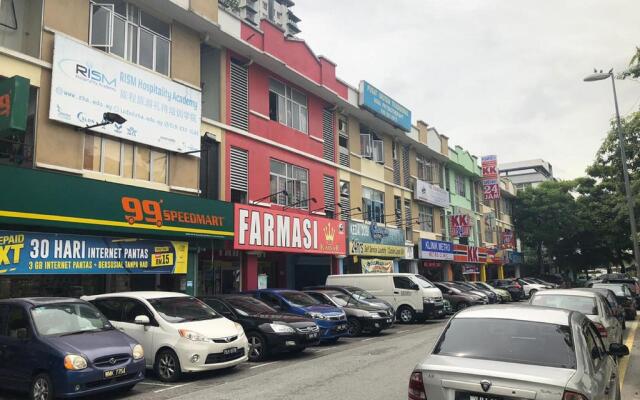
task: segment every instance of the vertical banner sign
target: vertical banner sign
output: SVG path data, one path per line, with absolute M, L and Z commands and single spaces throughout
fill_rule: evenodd
M 483 156 L 481 160 L 483 176 L 483 184 L 484 200 L 494 200 L 500 198 L 499 176 L 497 164 L 497 157 L 493 154 L 488 156 Z
M 503 249 L 514 249 L 515 247 L 515 237 L 513 231 L 511 230 L 506 229 L 506 230 L 502 232 L 501 243 Z
M 465 214 L 461 214 L 457 215 L 453 215 L 450 217 L 450 221 L 451 237 L 469 237 L 472 224 L 470 216 Z

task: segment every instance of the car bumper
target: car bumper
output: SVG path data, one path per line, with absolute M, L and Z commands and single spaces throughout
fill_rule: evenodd
M 265 333 L 270 352 L 275 353 L 281 353 L 297 349 L 301 349 L 318 344 L 320 339 L 320 332 L 313 333 L 279 334 L 269 333 Z
M 345 336 L 348 334 L 348 325 L 346 319 L 345 320 L 335 321 L 319 320 L 315 320 L 320 329 L 319 331 L 320 335 L 320 340 L 330 340 Z
M 63 370 L 58 374 L 54 374 L 52 377 L 57 396 L 67 398 L 85 396 L 115 390 L 134 385 L 145 379 L 145 359 L 135 361 L 131 361 L 123 365 L 117 365 L 112 368 L 106 368 L 90 367 L 84 370 L 76 371 L 69 371 Z M 125 369 L 124 375 L 110 378 L 105 378 L 105 373 L 109 371 L 121 369 Z
M 378 331 L 389 328 L 393 323 L 393 316 L 387 317 L 379 317 L 375 318 L 365 317 L 358 318 L 358 320 L 361 324 L 364 331 Z
M 246 336 L 243 335 L 234 341 L 229 343 L 219 343 L 197 342 L 186 339 L 180 339 L 180 341 L 174 350 L 179 358 L 182 372 L 194 372 L 221 369 L 234 366 L 248 360 L 248 356 L 249 348 Z M 228 349 L 236 349 L 234 352 L 225 354 Z
M 443 301 L 438 303 L 423 303 L 423 309 L 422 313 L 418 313 L 418 316 L 425 318 L 439 318 L 445 315 L 444 306 Z

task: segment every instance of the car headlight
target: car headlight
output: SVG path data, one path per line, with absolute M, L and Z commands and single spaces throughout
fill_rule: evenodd
M 238 333 L 238 337 L 241 337 L 245 335 L 244 329 L 243 328 L 241 324 L 235 323 L 235 326 Z
M 143 347 L 139 344 L 138 344 L 133 347 L 132 355 L 134 360 L 139 360 L 143 358 L 144 356 L 144 352 Z
M 423 297 L 423 302 L 426 303 L 435 303 L 435 299 L 433 298 L 431 298 Z
M 310 312 L 306 314 L 310 317 L 310 318 L 323 320 L 327 318 L 326 316 L 320 313 L 314 312 Z
M 64 361 L 64 365 L 67 370 L 81 370 L 87 368 L 87 360 L 83 356 L 70 354 L 70 355 L 65 356 Z
M 211 339 L 199 333 L 192 331 L 184 329 L 179 329 L 178 333 L 179 331 L 180 336 L 189 340 L 197 342 L 209 342 L 212 340 Z
M 368 317 L 373 318 L 378 318 L 380 317 L 378 313 L 372 312 L 368 312 Z
M 295 330 L 291 327 L 287 325 L 275 323 L 268 324 L 274 332 L 279 333 L 295 333 Z

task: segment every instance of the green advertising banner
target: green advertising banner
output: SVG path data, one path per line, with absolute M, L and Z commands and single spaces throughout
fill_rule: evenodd
M 0 166 L 0 181 L 5 183 L 0 196 L 0 223 L 46 227 L 96 230 L 101 232 L 132 233 L 178 237 L 183 236 L 217 238 L 232 238 L 234 229 L 232 203 L 161 191 L 89 179 L 76 176 L 30 169 Z
M 28 79 L 20 76 L 14 76 L 14 77 L 0 80 L 0 137 L 7 136 L 18 133 L 23 133 L 26 129 L 28 108 L 29 96 L 29 87 L 30 83 Z

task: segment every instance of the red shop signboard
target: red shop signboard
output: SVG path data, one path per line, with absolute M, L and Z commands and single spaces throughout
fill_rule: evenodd
M 321 217 L 241 204 L 235 204 L 234 250 L 243 250 L 285 252 L 311 254 L 323 254 L 346 255 L 346 231 L 345 222 Z

